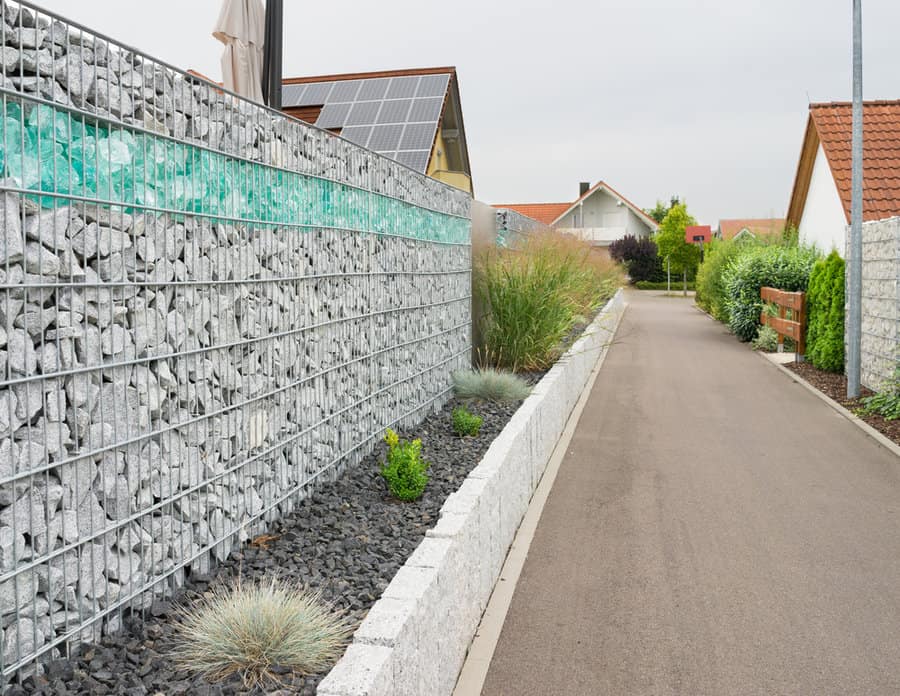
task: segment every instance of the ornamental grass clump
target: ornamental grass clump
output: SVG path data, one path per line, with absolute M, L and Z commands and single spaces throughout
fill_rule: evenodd
M 495 366 L 515 370 L 539 370 L 550 366 L 558 356 L 562 340 L 573 326 L 576 316 L 589 316 L 614 294 L 623 281 L 622 269 L 618 264 L 593 252 L 588 244 L 570 235 L 552 232 L 532 235 L 522 246 L 512 250 L 490 249 L 480 254 L 472 271 L 475 294 L 482 311 L 479 328 L 485 354 L 490 356 Z
M 420 438 L 409 441 L 401 441 L 396 432 L 387 428 L 384 440 L 388 446 L 387 461 L 382 465 L 381 475 L 385 480 L 391 493 L 400 500 L 408 502 L 416 500 L 422 495 L 429 480 L 427 472 L 430 464 L 422 459 L 421 453 L 422 445 Z
M 181 607 L 176 624 L 176 642 L 171 656 L 181 669 L 203 675 L 208 681 L 219 681 L 238 673 L 247 689 L 277 681 L 274 672 L 287 669 L 302 674 L 316 673 L 329 668 L 344 650 L 352 632 L 345 619 L 316 594 L 275 576 L 248 582 L 237 581 L 232 587 L 221 583 L 195 603 Z
M 471 436 L 478 436 L 483 423 L 482 417 L 472 413 L 462 406 L 453 409 L 452 418 L 454 430 L 460 437 Z
M 511 373 L 497 370 L 492 368 L 485 368 L 476 370 L 457 371 L 452 376 L 456 396 L 465 399 L 478 399 L 495 402 L 511 402 L 523 400 L 528 396 L 530 389 L 526 382 L 521 378 Z

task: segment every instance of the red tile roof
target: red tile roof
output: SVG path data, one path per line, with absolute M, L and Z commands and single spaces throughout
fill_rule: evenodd
M 877 220 L 900 215 L 900 100 L 887 101 L 868 101 L 864 103 L 863 116 L 864 146 L 864 175 L 863 220 Z M 819 143 L 823 147 L 849 223 L 851 186 L 851 149 L 852 105 L 848 102 L 810 104 L 810 116 L 788 215 L 789 223 L 798 224 L 802 214 L 812 168 Z
M 785 219 L 781 218 L 767 218 L 765 219 L 728 219 L 719 221 L 719 232 L 722 239 L 733 239 L 741 230 L 746 229 L 756 237 L 782 233 L 785 227 Z
M 686 226 L 685 231 L 685 242 L 689 244 L 699 240 L 699 241 L 708 242 L 711 240 L 712 234 L 711 226 L 707 225 L 696 225 L 692 226 Z
M 494 208 L 510 209 L 547 225 L 552 223 L 573 204 L 570 203 L 541 203 L 537 204 L 494 204 Z

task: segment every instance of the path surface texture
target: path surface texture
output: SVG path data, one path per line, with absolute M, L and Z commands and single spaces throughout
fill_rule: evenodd
M 680 694 L 687 696 L 900 694 L 900 460 L 692 306 L 692 300 L 633 292 L 621 329 L 594 386 L 545 507 L 482 691 L 486 696 Z

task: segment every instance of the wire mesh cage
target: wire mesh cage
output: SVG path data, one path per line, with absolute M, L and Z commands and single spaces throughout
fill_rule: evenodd
M 25 2 L 2 2 L 0 104 L 0 608 L 3 629 L 0 666 L 4 678 L 119 625 L 124 611 L 146 609 L 155 597 L 183 584 L 187 572 L 203 571 L 277 516 L 288 513 L 314 481 L 331 478 L 366 455 L 387 426 L 410 425 L 448 398 L 451 372 L 469 365 L 471 272 L 469 196 L 341 139 L 267 109 Z

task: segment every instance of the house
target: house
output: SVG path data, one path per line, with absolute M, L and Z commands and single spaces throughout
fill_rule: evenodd
M 716 236 L 720 239 L 727 240 L 747 238 L 762 238 L 774 235 L 781 235 L 785 228 L 785 218 L 754 218 L 752 219 L 720 219 Z
M 701 244 L 711 242 L 712 234 L 711 226 L 707 225 L 697 225 L 695 226 L 685 226 L 685 242 L 689 244 Z
M 282 107 L 285 112 L 393 159 L 415 170 L 471 193 L 473 189 L 456 71 L 454 67 L 431 68 L 287 78 L 283 80 Z
M 788 225 L 797 227 L 801 242 L 816 245 L 825 252 L 835 249 L 843 256 L 846 249 L 846 237 L 850 219 L 851 191 L 851 151 L 852 105 L 848 102 L 811 104 L 786 221 Z M 900 101 L 865 101 L 863 109 L 864 151 L 864 178 L 863 221 L 880 220 L 900 215 Z
M 578 198 L 571 202 L 531 204 L 495 204 L 495 207 L 513 210 L 559 230 L 579 237 L 598 247 L 608 247 L 610 243 L 630 234 L 636 237 L 648 237 L 658 231 L 658 224 L 641 209 L 605 182 L 601 181 L 593 186 L 583 181 L 580 185 Z

